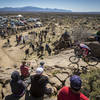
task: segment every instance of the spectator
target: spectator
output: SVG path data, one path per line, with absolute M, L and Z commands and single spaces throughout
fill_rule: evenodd
M 23 61 L 21 66 L 20 67 L 21 75 L 22 79 L 26 78 L 30 75 L 29 71 L 29 67 L 27 66 L 25 61 Z
M 12 79 L 10 83 L 11 89 L 14 96 L 14 97 L 18 97 L 19 98 L 23 96 L 25 92 L 26 87 L 22 80 L 20 78 L 19 72 L 15 71 L 14 71 L 11 76 Z
M 29 57 L 29 48 L 25 50 L 26 59 L 28 57 Z
M 43 75 L 43 68 L 40 68 L 40 67 L 36 69 L 36 74 L 32 76 L 31 77 L 31 83 L 30 94 L 31 94 L 33 98 L 37 98 L 35 99 L 33 100 L 35 100 L 38 98 L 40 99 L 38 100 L 43 100 L 44 94 L 50 94 L 51 93 L 51 89 L 46 87 L 46 86 L 49 81 L 48 82 L 48 77 Z
M 10 41 L 8 37 L 7 42 L 8 46 L 10 46 Z
M 71 77 L 70 80 L 70 87 L 68 87 L 64 86 L 59 92 L 57 100 L 89 100 L 85 95 L 80 92 L 81 87 L 82 83 L 82 82 L 79 76 L 75 75 Z
M 45 64 L 42 60 L 40 63 L 40 68 L 44 68 L 44 64 Z
M 48 53 L 50 57 L 51 54 L 51 49 L 49 45 L 47 43 L 45 46 L 45 49 Z
M 35 48 L 33 44 L 32 43 L 31 41 L 30 43 L 30 47 L 32 48 L 33 52 Z

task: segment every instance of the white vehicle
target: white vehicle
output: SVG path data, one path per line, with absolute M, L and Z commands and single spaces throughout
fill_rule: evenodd
M 35 22 L 40 21 L 39 18 L 30 18 L 26 20 L 29 22 Z
M 18 21 L 16 24 L 19 26 L 24 26 L 25 25 L 22 21 Z
M 33 20 L 34 19 L 30 18 L 26 20 L 29 22 L 33 22 Z
M 2 17 L 0 16 L 1 21 L 2 19 Z
M 42 27 L 43 26 L 41 22 L 35 22 L 37 23 L 33 26 L 36 27 Z

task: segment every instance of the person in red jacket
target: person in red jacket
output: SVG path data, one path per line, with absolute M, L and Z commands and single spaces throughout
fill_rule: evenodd
M 81 87 L 82 83 L 82 82 L 79 76 L 75 75 L 71 77 L 70 80 L 70 87 L 63 86 L 65 87 L 61 88 L 57 97 L 57 100 L 89 100 L 85 95 L 80 92 Z
M 23 61 L 21 67 L 20 65 L 21 76 L 23 79 L 28 77 L 30 75 L 29 71 L 29 67 L 27 66 L 25 61 Z

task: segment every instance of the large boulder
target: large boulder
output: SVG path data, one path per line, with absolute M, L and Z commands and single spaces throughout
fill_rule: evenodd
M 55 46 L 54 50 L 57 51 L 63 50 L 69 47 L 70 47 L 71 43 L 71 38 L 69 34 L 67 33 L 69 32 L 64 32 L 66 33 L 63 33 L 59 40 L 58 40 L 54 43 L 52 44 Z
M 90 48 L 92 52 L 93 56 L 100 58 L 100 43 L 98 42 L 91 42 L 89 43 L 88 44 L 88 45 Z
M 62 83 L 59 81 L 61 80 L 59 80 L 55 77 L 54 77 L 50 79 L 50 84 L 58 89 L 60 89 L 62 87 Z
M 57 93 L 57 89 L 50 84 L 47 84 L 47 88 L 52 90 L 51 93 L 53 95 L 55 95 Z
M 96 36 L 94 35 L 92 35 L 88 37 L 87 40 L 88 41 L 96 41 Z
M 59 73 L 55 75 L 61 82 L 63 82 L 67 79 L 68 75 L 68 74 L 63 73 Z

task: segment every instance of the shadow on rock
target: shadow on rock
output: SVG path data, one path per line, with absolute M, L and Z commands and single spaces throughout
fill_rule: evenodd
M 17 98 L 13 96 L 13 94 L 6 96 L 4 100 L 20 100 L 20 98 Z
M 29 92 L 26 92 L 25 96 L 25 100 L 43 100 L 43 97 L 39 98 L 35 98 L 31 96 Z

